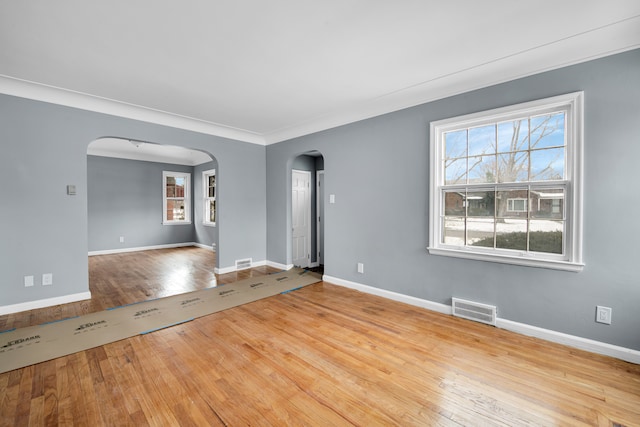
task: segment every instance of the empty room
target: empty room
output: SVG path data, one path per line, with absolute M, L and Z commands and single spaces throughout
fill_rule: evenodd
M 640 426 L 640 274 L 638 270 L 640 146 L 640 3 L 633 1 L 383 1 L 102 1 L 0 1 L 0 179 L 2 183 L 0 264 L 0 426 L 184 426 Z

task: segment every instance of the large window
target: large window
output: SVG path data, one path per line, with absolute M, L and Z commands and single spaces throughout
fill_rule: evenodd
M 429 252 L 433 254 L 575 271 L 582 270 L 581 230 L 582 224 L 582 93 L 580 92 L 431 123 L 430 218 Z
M 163 171 L 163 224 L 167 225 L 176 224 L 187 224 L 191 222 L 190 174 L 186 173 Z
M 203 221 L 204 225 L 215 226 L 216 224 L 216 173 L 214 168 L 213 170 L 203 171 L 202 175 L 203 189 L 203 200 L 204 210 Z

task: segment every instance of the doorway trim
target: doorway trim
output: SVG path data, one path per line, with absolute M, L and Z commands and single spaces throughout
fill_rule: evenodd
M 292 246 L 292 262 L 294 265 L 298 265 L 302 267 L 310 267 L 311 263 L 311 189 L 310 185 L 311 181 L 311 172 L 302 170 L 292 169 L 291 173 L 292 181 L 291 192 L 292 190 L 292 200 L 291 207 L 292 222 L 291 226 L 292 234 L 291 242 Z M 295 248 L 296 247 L 293 242 L 296 236 L 294 231 L 296 214 L 295 216 L 296 203 L 293 197 L 294 183 L 295 182 L 294 175 L 301 174 L 305 176 L 306 184 L 306 194 L 304 218 L 306 223 L 305 232 L 306 240 L 305 245 L 306 259 L 304 263 L 296 264 L 296 261 L 302 259 L 302 257 L 296 258 Z
M 321 212 L 323 212 L 324 200 L 320 194 L 324 195 L 324 190 L 321 191 L 321 177 L 324 178 L 324 170 L 317 170 L 316 173 L 316 249 L 316 259 L 315 266 L 324 265 L 324 253 L 320 252 L 323 245 L 320 243 L 324 241 L 324 233 L 321 232 L 321 229 L 324 225 L 325 219 Z

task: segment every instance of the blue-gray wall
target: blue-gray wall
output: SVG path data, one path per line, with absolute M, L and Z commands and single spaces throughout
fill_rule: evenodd
M 94 156 L 88 156 L 87 164 L 88 228 L 88 251 L 97 251 L 194 242 L 194 223 L 198 223 L 193 207 L 194 203 L 193 192 L 194 186 L 201 177 L 194 177 L 194 167 L 180 165 Z M 183 172 L 191 174 L 192 190 L 192 224 L 170 225 L 162 225 L 162 208 L 163 204 L 162 191 L 163 171 Z M 119 236 L 124 237 L 124 243 L 119 242 Z
M 220 185 L 218 196 L 218 264 L 222 267 L 233 266 L 236 260 L 250 257 L 257 261 L 266 259 L 266 234 L 265 147 L 169 127 L 0 94 L 0 140 L 3 148 L 0 157 L 0 182 L 5 183 L 1 202 L 0 227 L 0 306 L 65 296 L 88 291 L 88 261 L 87 148 L 90 142 L 102 137 L 120 137 L 168 145 L 177 145 L 209 152 L 218 162 L 217 172 Z M 42 273 L 53 273 L 54 286 L 41 286 Z M 23 284 L 24 275 L 35 275 L 36 286 L 26 288 Z M 77 196 L 66 196 L 67 184 L 77 185 Z
M 306 151 L 317 150 L 323 154 L 325 166 L 325 274 L 335 277 L 444 304 L 450 304 L 452 296 L 498 305 L 498 317 L 633 349 L 640 350 L 640 274 L 636 268 L 640 222 L 636 218 L 640 200 L 636 195 L 636 185 L 640 180 L 640 49 L 617 55 L 528 77 L 272 145 L 267 147 L 267 255 L 269 260 L 286 264 L 291 262 L 290 201 L 291 170 L 294 157 Z M 585 133 L 584 272 L 575 273 L 429 255 L 426 251 L 428 236 L 429 122 L 436 120 L 567 93 L 585 91 Z M 595 323 L 595 305 L 613 307 L 613 323 L 609 326 Z M 364 263 L 364 275 L 356 272 L 357 262 Z M 329 194 L 336 194 L 336 204 L 327 204 Z

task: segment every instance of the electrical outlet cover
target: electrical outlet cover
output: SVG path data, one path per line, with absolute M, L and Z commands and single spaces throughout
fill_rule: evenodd
M 611 307 L 597 306 L 596 311 L 596 322 L 606 324 L 611 324 L 612 315 L 612 311 Z
M 52 285 L 53 283 L 53 277 L 52 273 L 47 273 L 42 275 L 42 285 L 45 286 Z

